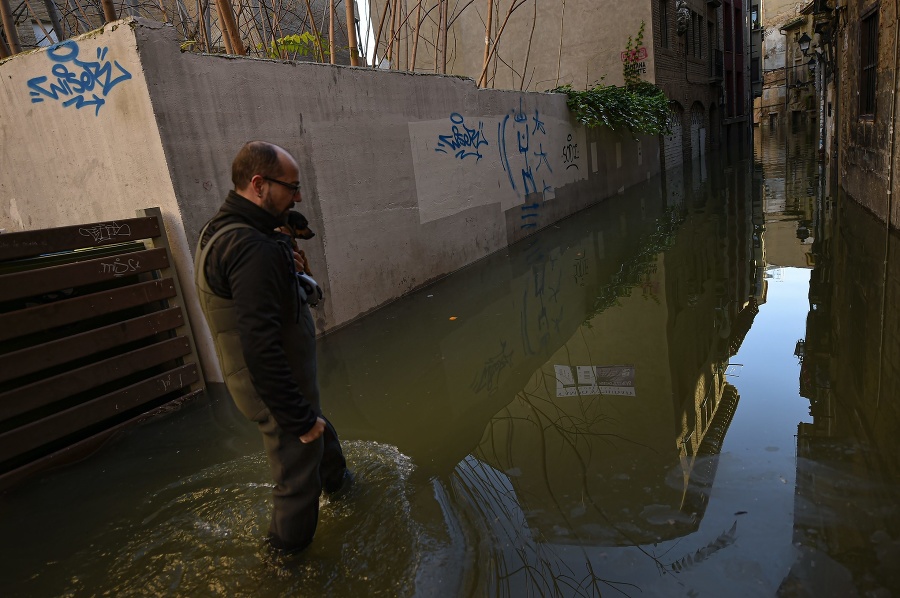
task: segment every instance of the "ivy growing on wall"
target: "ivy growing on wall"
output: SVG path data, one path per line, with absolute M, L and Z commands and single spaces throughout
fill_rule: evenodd
M 662 89 L 648 82 L 642 80 L 636 63 L 640 60 L 638 52 L 642 45 L 645 24 L 642 20 L 637 36 L 633 38 L 629 36 L 625 50 L 623 65 L 624 86 L 606 85 L 600 83 L 583 91 L 577 90 L 570 85 L 566 85 L 555 88 L 552 92 L 564 93 L 568 96 L 567 105 L 581 123 L 588 127 L 606 126 L 613 130 L 627 129 L 633 134 L 669 134 L 668 119 L 670 111 L 668 99 Z

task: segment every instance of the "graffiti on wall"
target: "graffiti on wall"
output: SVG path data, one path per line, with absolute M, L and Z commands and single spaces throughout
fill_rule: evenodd
M 528 107 L 526 99 L 520 99 L 506 113 L 496 116 L 471 116 L 452 111 L 446 119 L 408 123 L 415 171 L 420 222 L 424 223 L 446 217 L 474 207 L 499 203 L 504 212 L 516 207 L 521 228 L 537 228 L 542 202 L 555 199 L 555 190 L 563 185 L 587 178 L 584 151 L 584 130 L 567 119 L 548 118 L 539 103 Z
M 435 151 L 441 153 L 451 153 L 457 158 L 461 160 L 471 156 L 476 158 L 476 162 L 483 157 L 479 150 L 480 147 L 489 145 L 483 133 L 483 123 L 479 121 L 478 128 L 470 128 L 466 124 L 463 116 L 458 113 L 452 113 L 450 117 L 451 124 L 450 133 L 438 135 L 438 142 Z
M 73 40 L 67 40 L 48 48 L 47 55 L 52 63 L 51 76 L 42 75 L 29 79 L 27 83 L 32 103 L 39 103 L 49 100 L 61 101 L 63 107 L 73 106 L 79 110 L 85 107 L 93 107 L 95 116 L 99 115 L 100 108 L 106 103 L 105 98 L 117 85 L 132 78 L 131 74 L 116 61 L 107 60 L 108 48 L 104 47 L 96 49 L 96 60 L 85 60 L 79 57 L 80 48 Z

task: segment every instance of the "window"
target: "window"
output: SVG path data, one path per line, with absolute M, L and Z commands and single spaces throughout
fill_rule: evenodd
M 691 10 L 690 17 L 690 24 L 687 41 L 688 45 L 687 52 L 693 57 L 698 58 L 702 58 L 702 27 L 703 17 Z
M 878 23 L 878 13 L 877 9 L 860 21 L 860 64 L 859 95 L 859 117 L 873 117 L 875 112 Z
M 733 43 L 732 28 L 733 19 L 730 7 L 727 4 L 723 6 L 724 14 L 723 22 L 724 24 L 724 48 L 725 52 L 732 52 Z
M 702 16 L 698 14 L 697 17 L 697 26 L 696 28 L 698 36 L 698 52 L 697 57 L 702 59 L 703 55 L 703 22 L 704 20 Z
M 660 46 L 664 48 L 669 48 L 669 23 L 668 14 L 669 4 L 668 0 L 660 0 L 659 6 L 660 10 Z

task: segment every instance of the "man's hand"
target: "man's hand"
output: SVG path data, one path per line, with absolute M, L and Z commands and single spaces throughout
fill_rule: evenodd
M 325 427 L 325 420 L 319 416 L 316 422 L 312 428 L 305 434 L 299 437 L 300 441 L 305 444 L 312 442 L 319 438 L 323 434 Z
M 304 273 L 311 276 L 311 273 L 309 268 L 308 261 L 303 250 L 294 249 L 293 254 L 295 266 L 298 272 Z

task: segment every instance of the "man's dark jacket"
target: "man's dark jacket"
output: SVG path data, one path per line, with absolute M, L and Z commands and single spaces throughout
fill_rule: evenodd
M 243 226 L 223 233 L 209 249 L 204 263 L 198 263 L 196 277 L 202 305 L 213 334 L 226 383 L 239 409 L 251 420 L 258 421 L 267 407 L 281 428 L 298 438 L 312 428 L 319 413 L 319 391 L 316 375 L 315 326 L 303 293 L 298 284 L 289 237 L 274 231 L 283 221 L 233 191 L 204 230 L 197 249 L 197 260 L 201 259 L 205 247 L 216 232 L 228 225 L 238 224 Z

